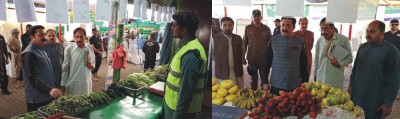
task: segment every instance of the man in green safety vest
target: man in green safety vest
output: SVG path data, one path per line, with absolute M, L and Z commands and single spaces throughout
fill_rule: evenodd
M 205 82 L 205 77 L 207 65 L 207 58 L 206 53 L 203 47 L 195 35 L 197 29 L 199 24 L 199 18 L 195 14 L 188 12 L 178 12 L 172 16 L 173 20 L 173 24 L 171 28 L 174 38 L 179 38 L 180 40 L 178 50 L 174 56 L 170 64 L 169 71 L 166 82 L 164 99 L 163 110 L 165 119 L 195 119 L 197 115 L 201 110 L 203 95 L 203 89 Z

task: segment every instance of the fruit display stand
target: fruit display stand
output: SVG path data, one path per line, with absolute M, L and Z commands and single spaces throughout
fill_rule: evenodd
M 290 92 L 279 91 L 280 96 L 274 97 L 269 94 L 265 94 L 261 99 L 257 101 L 257 106 L 248 114 L 252 119 L 271 118 L 302 118 L 325 119 L 364 119 L 365 115 L 361 107 L 354 105 L 350 98 L 350 94 L 342 91 L 342 89 L 333 87 L 328 84 L 324 84 L 318 80 L 316 83 L 304 83 L 299 87 Z M 235 104 L 235 100 L 233 103 Z

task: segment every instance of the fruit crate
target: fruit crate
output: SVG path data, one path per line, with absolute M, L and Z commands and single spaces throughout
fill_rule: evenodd
M 147 90 L 148 86 L 146 85 L 140 84 L 136 84 L 139 85 L 140 88 L 138 88 L 136 89 L 124 86 L 118 85 L 117 86 L 121 88 L 124 93 L 130 96 L 136 97 L 141 94 L 142 94 L 143 91 Z
M 55 111 L 55 113 L 48 113 L 44 111 L 44 107 L 45 108 L 48 106 L 46 105 L 47 106 L 43 106 L 39 108 L 38 109 L 38 110 L 42 115 L 46 117 L 50 117 L 55 115 L 59 113 L 63 113 L 62 112 L 58 111 Z M 68 115 L 69 114 L 62 114 L 68 116 L 74 116 L 72 117 L 78 116 L 78 115 L 87 111 L 91 108 L 90 107 L 86 107 L 88 108 L 84 109 L 84 111 Z
M 46 117 L 39 112 L 37 111 L 33 111 L 28 113 L 27 113 L 15 116 L 10 119 L 43 119 Z M 35 114 L 36 114 L 40 117 L 35 117 L 29 118 L 31 117 L 24 117 L 28 114 L 32 114 L 30 115 Z

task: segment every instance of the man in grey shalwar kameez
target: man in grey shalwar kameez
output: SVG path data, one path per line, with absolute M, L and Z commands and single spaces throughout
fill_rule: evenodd
M 362 44 L 359 49 L 357 55 L 352 73 L 350 79 L 350 85 L 348 90 L 355 105 L 359 105 L 363 109 L 365 113 L 366 119 L 381 118 L 387 117 L 391 113 L 393 104 L 399 90 L 400 80 L 400 57 L 399 52 L 394 45 L 384 40 L 384 36 L 385 24 L 382 22 L 377 20 L 370 23 L 366 31 L 367 37 L 367 43 Z
M 46 31 L 46 39 L 47 41 L 45 45 L 44 44 L 44 49 L 48 56 L 51 62 L 53 70 L 56 80 L 56 87 L 60 88 L 62 69 L 62 65 L 64 58 L 64 48 L 61 44 L 57 43 L 56 42 L 56 35 L 55 30 L 51 29 L 50 29 Z

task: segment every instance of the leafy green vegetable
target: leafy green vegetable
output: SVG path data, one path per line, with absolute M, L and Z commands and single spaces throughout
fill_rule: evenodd
M 42 115 L 38 114 L 39 113 L 35 111 L 35 112 L 26 113 L 26 114 L 18 116 L 18 117 L 12 119 L 44 119 L 44 117 Z

